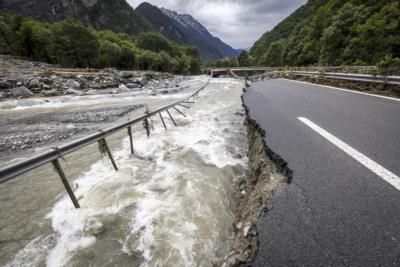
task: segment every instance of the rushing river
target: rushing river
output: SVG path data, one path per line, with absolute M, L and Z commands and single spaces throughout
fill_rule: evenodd
M 174 117 L 179 126 L 175 128 L 165 113 L 168 130 L 164 130 L 159 117 L 154 117 L 152 121 L 154 128 L 149 139 L 146 135 L 142 125 L 134 126 L 133 131 L 135 155 L 130 154 L 129 140 L 125 132 L 107 138 L 120 171 L 115 171 L 107 158 L 101 158 L 96 145 L 92 145 L 68 156 L 61 162 L 78 198 L 82 208 L 75 209 L 51 167 L 47 165 L 6 183 L 0 186 L 0 266 L 13 266 L 211 266 L 212 258 L 225 255 L 232 245 L 234 214 L 237 201 L 235 182 L 246 174 L 247 162 L 246 155 L 247 143 L 241 98 L 243 83 L 232 79 L 213 79 L 189 110 L 182 108 L 187 117 L 174 113 Z M 177 96 L 144 98 L 151 108 L 176 100 Z M 96 99 L 96 103 L 103 106 L 114 104 L 106 97 Z M 87 104 L 84 100 L 81 104 L 75 102 L 73 107 L 84 109 Z M 205 81 L 205 77 L 196 81 L 197 88 Z M 133 114 L 126 114 L 120 121 L 132 118 Z M 23 110 L 38 109 L 40 104 Z

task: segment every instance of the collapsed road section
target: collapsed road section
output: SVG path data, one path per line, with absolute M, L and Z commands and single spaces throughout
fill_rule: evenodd
M 400 165 L 398 161 L 400 157 L 400 122 L 398 118 L 400 111 L 399 101 L 350 92 L 330 89 L 321 86 L 276 79 L 252 84 L 243 97 L 250 119 L 254 120 L 264 133 L 263 140 L 268 144 L 268 148 L 283 158 L 292 172 L 290 184 L 278 188 L 267 205 L 267 209 L 257 222 L 257 231 L 259 246 L 251 266 L 262 266 L 395 266 L 400 264 L 400 214 L 397 207 L 400 200 L 399 183 Z

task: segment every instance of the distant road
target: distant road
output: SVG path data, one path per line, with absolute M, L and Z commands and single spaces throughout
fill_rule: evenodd
M 326 88 L 321 86 L 285 80 L 271 80 L 252 84 L 243 99 L 253 117 L 267 133 L 265 139 L 269 147 L 287 161 L 289 167 L 293 172 L 292 184 L 278 189 L 268 207 L 269 211 L 260 219 L 258 227 L 260 244 L 259 252 L 252 266 L 400 266 L 400 101 Z

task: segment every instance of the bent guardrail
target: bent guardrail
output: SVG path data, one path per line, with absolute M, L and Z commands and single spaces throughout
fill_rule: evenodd
M 245 67 L 241 68 L 219 68 L 211 69 L 211 76 L 216 73 L 221 72 L 225 72 L 235 78 L 240 79 L 244 79 L 246 78 L 251 79 L 266 78 L 270 78 L 272 74 L 277 74 L 278 76 L 281 74 L 288 74 L 294 76 L 300 76 L 315 77 L 335 79 L 364 82 L 379 83 L 385 84 L 400 85 L 400 76 L 369 75 L 368 74 L 343 73 L 316 71 L 293 71 L 277 70 L 277 68 L 259 67 Z M 265 71 L 261 74 L 252 75 L 247 77 L 238 75 L 234 73 L 239 71 Z
M 173 122 L 176 127 L 177 125 L 169 110 L 174 109 L 180 114 L 186 117 L 184 113 L 177 108 L 177 106 L 181 106 L 185 108 L 190 108 L 182 104 L 191 104 L 190 99 L 195 98 L 208 85 L 210 80 L 208 80 L 207 83 L 188 97 L 184 99 L 171 104 L 148 113 L 142 116 L 121 124 L 102 130 L 61 146 L 53 148 L 48 151 L 33 157 L 11 165 L 1 168 L 0 169 L 0 184 L 1 184 L 48 163 L 52 163 L 55 170 L 60 177 L 75 207 L 80 208 L 79 204 L 70 186 L 58 160 L 60 158 L 82 148 L 95 143 L 98 142 L 100 151 L 108 154 L 115 170 L 119 170 L 113 158 L 105 138 L 127 128 L 130 141 L 131 151 L 132 155 L 134 153 L 133 146 L 132 131 L 131 126 L 143 121 L 147 132 L 148 137 L 150 134 L 149 128 L 145 125 L 149 126 L 148 119 L 158 114 L 162 121 L 165 128 L 166 126 L 161 112 L 166 112 Z
M 356 81 L 364 82 L 381 83 L 387 84 L 400 85 L 400 76 L 387 76 L 379 75 L 357 74 L 338 73 L 326 72 L 315 72 L 295 71 L 291 71 L 290 74 L 297 76 L 319 77 L 324 78 L 330 78 L 343 80 Z

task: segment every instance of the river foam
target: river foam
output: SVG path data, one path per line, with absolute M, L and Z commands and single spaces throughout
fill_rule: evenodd
M 158 117 L 153 118 L 154 130 L 150 138 L 146 137 L 142 126 L 134 127 L 134 140 L 135 156 L 130 155 L 129 140 L 125 137 L 119 150 L 114 152 L 114 156 L 120 170 L 116 173 L 106 158 L 92 165 L 90 169 L 73 182 L 82 209 L 74 209 L 69 198 L 63 194 L 47 217 L 51 222 L 54 233 L 34 240 L 20 252 L 8 266 L 24 265 L 29 257 L 32 266 L 112 266 L 211 266 L 211 259 L 227 252 L 232 244 L 234 213 L 237 201 L 235 193 L 234 182 L 245 174 L 246 167 L 246 141 L 243 117 L 235 113 L 242 112 L 240 96 L 243 84 L 231 79 L 214 79 L 200 95 L 192 109 L 188 110 L 181 108 L 187 115 L 186 119 L 174 112 L 174 117 L 180 126 L 175 128 L 164 113 L 169 131 L 164 130 Z

